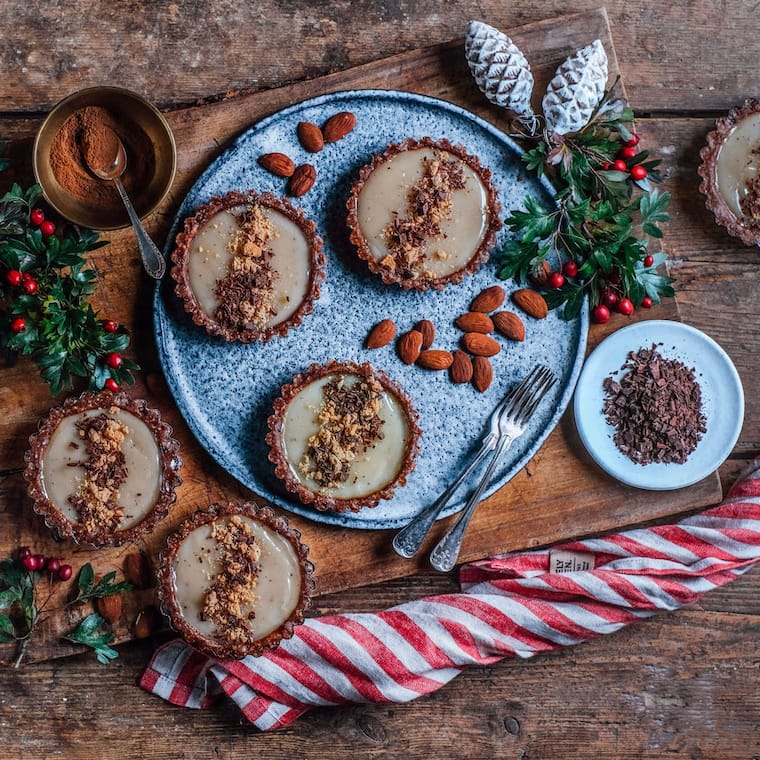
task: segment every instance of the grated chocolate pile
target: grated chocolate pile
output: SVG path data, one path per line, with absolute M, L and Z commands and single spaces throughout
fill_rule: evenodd
M 323 388 L 323 402 L 317 412 L 317 420 L 320 424 L 319 430 L 309 439 L 306 450 L 299 464 L 300 471 L 325 488 L 332 488 L 348 480 L 352 461 L 383 437 L 382 428 L 384 421 L 379 415 L 380 401 L 383 389 L 376 379 L 357 378 L 353 384 L 347 384 L 342 376 L 330 380 Z
M 203 619 L 212 621 L 217 627 L 216 635 L 229 641 L 247 642 L 255 639 L 249 623 L 255 618 L 255 611 L 244 612 L 244 607 L 251 604 L 256 598 L 254 592 L 258 579 L 261 550 L 250 525 L 242 518 L 235 516 L 226 521 L 217 521 L 212 524 L 211 534 L 220 552 L 218 563 L 219 570 L 204 595 L 201 613 Z
M 630 352 L 621 370 L 625 372 L 619 382 L 608 376 L 603 383 L 605 394 L 603 410 L 608 423 L 616 428 L 613 439 L 618 449 L 634 462 L 643 465 L 654 463 L 683 463 L 695 449 L 706 429 L 705 418 L 702 412 L 701 391 L 693 370 L 679 361 L 663 359 L 654 343 L 651 348 Z
M 466 187 L 462 165 L 457 161 L 425 158 L 422 178 L 409 191 L 407 217 L 396 216 L 386 229 L 385 233 L 390 253 L 379 263 L 391 269 L 397 269 L 407 278 L 419 275 L 424 264 L 425 245 L 428 240 L 441 235 L 440 222 L 450 217 L 452 205 L 451 192 Z
M 76 423 L 79 436 L 85 440 L 87 459 L 71 466 L 84 467 L 85 473 L 76 492 L 68 499 L 78 514 L 79 522 L 90 532 L 106 529 L 115 531 L 123 515 L 123 508 L 118 502 L 120 488 L 127 479 L 128 472 L 122 446 L 129 430 L 124 423 L 102 412 L 98 415 L 85 417 Z M 113 412 L 119 412 L 117 407 Z

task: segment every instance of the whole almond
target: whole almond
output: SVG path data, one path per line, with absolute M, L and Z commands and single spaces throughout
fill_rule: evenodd
M 288 187 L 288 192 L 291 196 L 300 197 L 309 191 L 316 181 L 316 170 L 314 166 L 310 164 L 302 164 L 297 167 L 289 180 Z
M 413 329 L 421 332 L 423 336 L 422 347 L 423 350 L 428 349 L 432 346 L 435 338 L 435 326 L 430 320 L 424 319 L 416 323 Z
M 501 345 L 494 339 L 487 335 L 480 333 L 468 333 L 463 336 L 462 343 L 466 351 L 476 356 L 482 356 L 487 357 L 494 356 L 501 351 Z
M 470 311 L 488 313 L 500 307 L 503 303 L 505 299 L 505 293 L 502 287 L 498 285 L 494 285 L 483 290 L 472 302 L 470 306 Z
M 483 356 L 475 356 L 472 361 L 473 369 L 472 381 L 475 388 L 480 392 L 485 392 L 492 382 L 493 376 L 493 370 L 489 359 Z
M 532 282 L 540 287 L 545 286 L 551 273 L 551 268 L 549 264 L 546 260 L 542 260 L 540 264 L 531 272 L 529 276 Z
M 122 612 L 122 603 L 121 594 L 117 593 L 103 597 L 95 598 L 94 603 L 96 611 L 110 624 L 114 624 L 120 619 Z
M 453 362 L 453 357 L 450 351 L 431 349 L 421 351 L 417 361 L 418 365 L 426 369 L 438 371 L 449 368 Z
M 343 138 L 353 129 L 356 123 L 356 116 L 350 112 L 346 111 L 335 114 L 328 119 L 323 126 L 322 131 L 325 143 L 330 143 L 335 142 Z
M 393 340 L 396 334 L 396 326 L 392 319 L 383 319 L 373 327 L 366 339 L 366 347 L 369 349 L 376 349 L 385 346 Z
M 544 298 L 537 292 L 528 288 L 524 288 L 513 292 L 512 301 L 527 314 L 537 319 L 544 319 L 548 314 L 548 307 Z
M 397 349 L 400 359 L 406 364 L 413 364 L 419 358 L 422 347 L 423 336 L 422 333 L 416 330 L 412 330 L 402 334 L 397 343 Z
M 124 560 L 123 569 L 125 578 L 137 589 L 144 589 L 149 588 L 154 585 L 154 576 L 152 567 L 149 558 L 144 552 L 136 551 L 127 555 Z
M 258 162 L 263 168 L 276 175 L 282 177 L 290 177 L 293 173 L 295 169 L 295 164 L 288 156 L 282 153 L 275 152 L 265 154 L 259 157 Z
M 470 332 L 487 334 L 493 332 L 494 328 L 494 323 L 488 315 L 482 312 L 473 311 L 460 315 L 455 321 L 455 325 L 465 332 Z
M 453 383 L 459 384 L 468 382 L 472 379 L 473 373 L 473 363 L 469 356 L 463 351 L 456 349 L 453 354 L 453 360 L 450 369 L 450 378 Z
M 298 138 L 302 146 L 308 151 L 314 153 L 318 152 L 324 147 L 324 137 L 322 131 L 319 126 L 311 122 L 303 121 L 298 123 L 296 130 Z
M 523 322 L 517 314 L 507 311 L 500 311 L 493 315 L 492 318 L 496 330 L 504 336 L 515 341 L 523 341 L 525 338 L 525 328 Z
M 133 629 L 133 634 L 136 639 L 144 639 L 149 637 L 158 627 L 160 623 L 161 615 L 157 608 L 153 605 L 149 605 L 138 614 Z

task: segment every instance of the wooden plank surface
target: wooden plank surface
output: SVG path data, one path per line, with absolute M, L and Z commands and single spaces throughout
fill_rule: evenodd
M 676 615 L 662 615 L 610 637 L 546 657 L 467 671 L 445 690 L 411 704 L 314 711 L 286 730 L 256 737 L 229 705 L 204 713 L 172 708 L 134 686 L 156 640 L 120 647 L 121 659 L 106 669 L 90 655 L 37 664 L 20 671 L 0 669 L 0 733 L 5 757 L 91 757 L 96 745 L 99 757 L 250 757 L 254 752 L 269 758 L 417 757 L 454 756 L 465 758 L 558 758 L 593 755 L 602 759 L 682 757 L 748 760 L 760 756 L 758 685 L 760 574 L 755 570 Z M 267 88 L 460 36 L 468 18 L 481 18 L 503 29 L 567 12 L 557 0 L 452 2 L 443 7 L 433 0 L 326 4 L 269 0 L 254 4 L 160 2 L 135 5 L 66 0 L 55 4 L 9 0 L 4 7 L 0 62 L 7 75 L 0 80 L 1 136 L 30 137 L 38 116 L 67 91 L 94 83 L 124 84 L 142 92 L 166 108 L 246 87 Z M 720 470 L 726 485 L 760 449 L 760 410 L 755 393 L 760 340 L 756 326 L 760 309 L 759 250 L 744 247 L 715 226 L 697 191 L 698 152 L 718 113 L 754 94 L 757 52 L 753 5 L 733 0 L 718 6 L 705 0 L 660 4 L 639 0 L 607 2 L 620 64 L 639 123 L 644 142 L 665 157 L 673 220 L 666 231 L 665 248 L 672 255 L 682 319 L 716 338 L 734 359 L 747 389 L 745 424 L 734 454 Z M 456 587 L 448 576 L 422 575 L 319 597 L 314 613 L 375 609 Z M 19 510 L 22 496 L 17 474 L 0 474 L 0 501 Z M 1 378 L 1 411 L 33 403 L 21 388 L 9 394 Z M 140 279 L 135 270 L 123 284 L 113 277 L 107 289 L 131 290 Z M 147 287 L 140 286 L 138 304 L 148 304 Z M 572 5 L 578 10 L 596 7 L 591 0 Z M 150 351 L 149 340 L 139 347 L 141 357 Z M 152 219 L 152 230 L 161 231 L 161 220 Z M 113 315 L 126 320 L 132 311 Z M 220 474 L 210 465 L 209 478 Z
M 464 561 L 511 550 L 538 546 L 694 509 L 718 501 L 721 492 L 716 474 L 693 486 L 675 491 L 649 492 L 622 486 L 603 473 L 584 451 L 569 411 L 528 466 L 479 508 L 466 535 L 460 559 Z M 463 60 L 461 41 L 407 53 L 317 80 L 170 113 L 181 164 L 170 197 L 153 216 L 162 224 L 170 217 L 193 178 L 207 166 L 209 159 L 241 131 L 264 115 L 309 96 L 337 90 L 380 87 L 393 80 L 400 89 L 414 90 L 461 104 L 498 122 L 504 117 L 480 95 Z M 389 545 L 395 532 L 343 529 L 288 515 L 290 522 L 301 531 L 314 565 L 319 594 L 414 573 L 426 568 L 428 552 L 455 518 L 438 522 L 415 560 L 400 559 Z M 213 501 L 247 493 L 211 462 L 180 419 L 157 369 L 149 373 L 147 389 L 139 387 L 130 393 L 138 397 L 145 395 L 168 416 L 182 445 L 184 483 L 170 515 L 154 533 L 139 542 L 155 563 L 166 536 L 181 520 Z M 608 52 L 611 79 L 619 73 L 605 12 L 599 11 L 544 21 L 512 32 L 513 39 L 531 60 L 539 94 L 558 65 L 569 54 L 596 38 L 602 39 Z M 125 316 L 134 304 L 134 290 L 150 295 L 138 262 L 131 230 L 110 235 L 111 244 L 93 256 L 104 275 L 101 297 L 109 313 L 132 328 L 138 360 L 144 367 L 156 361 L 152 345 L 143 341 L 149 329 L 140 318 Z M 51 403 L 44 385 L 20 380 L 29 372 L 29 362 L 21 361 L 8 375 L 6 394 L 25 393 L 26 400 L 13 399 L 7 408 L 20 410 L 6 415 L 0 425 L 8 469 L 19 464 L 24 442 Z M 15 511 L 6 519 L 12 530 L 0 544 L 0 554 L 7 554 L 17 545 L 52 546 L 44 528 L 23 509 Z M 27 657 L 37 659 L 68 654 L 72 648 L 61 645 L 60 635 L 71 626 L 66 611 L 51 615 L 45 637 L 38 637 Z M 90 560 L 99 571 L 119 567 L 130 547 L 92 551 L 78 548 L 78 561 Z M 670 300 L 643 316 L 677 318 L 676 302 Z M 131 638 L 135 611 L 130 603 L 119 630 L 120 640 Z M 615 320 L 605 328 L 592 331 L 590 347 L 620 324 Z M 9 486 L 23 490 L 23 482 L 9 478 Z M 148 312 L 148 303 L 137 308 Z

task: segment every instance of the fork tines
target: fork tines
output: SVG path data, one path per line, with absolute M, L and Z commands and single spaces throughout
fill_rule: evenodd
M 505 410 L 505 416 L 513 419 L 520 424 L 524 424 L 535 410 L 542 397 L 557 381 L 556 377 L 552 371 L 543 365 L 536 365 L 514 390 L 510 396 L 510 400 Z

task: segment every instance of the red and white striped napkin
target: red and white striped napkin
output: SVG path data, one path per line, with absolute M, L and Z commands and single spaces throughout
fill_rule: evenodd
M 248 719 L 263 731 L 289 724 L 311 707 L 372 702 L 406 702 L 443 687 L 467 666 L 492 664 L 508 656 L 528 657 L 613 632 L 660 610 L 676 610 L 741 575 L 760 559 L 760 463 L 758 459 L 719 506 L 673 524 L 634 530 L 542 550 L 497 557 L 463 566 L 460 576 L 462 592 L 416 600 L 378 613 L 344 614 L 309 619 L 280 647 L 260 657 L 237 660 L 208 659 L 178 639 L 157 650 L 140 681 L 142 687 L 177 705 L 205 709 L 224 693 L 234 700 Z

